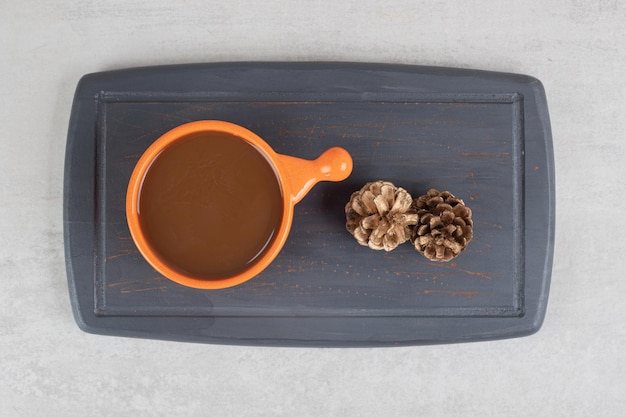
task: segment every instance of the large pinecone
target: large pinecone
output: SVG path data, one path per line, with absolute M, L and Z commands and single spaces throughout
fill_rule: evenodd
M 441 192 L 435 189 L 430 189 L 427 193 L 414 200 L 412 207 L 417 211 L 419 218 L 419 223 L 413 230 L 411 240 L 417 250 L 429 259 L 434 261 L 447 262 L 459 255 L 467 246 L 473 236 L 472 210 L 465 206 L 463 200 L 456 198 L 448 191 Z
M 394 186 L 391 182 L 379 181 L 367 183 L 361 190 L 354 192 L 345 207 L 347 229 L 361 245 L 377 250 L 391 251 L 399 245 L 409 240 L 411 233 L 411 226 L 417 225 L 418 217 L 415 211 L 411 207 L 413 199 L 405 189 Z

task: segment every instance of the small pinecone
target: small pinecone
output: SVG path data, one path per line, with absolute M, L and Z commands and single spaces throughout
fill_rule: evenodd
M 456 198 L 448 191 L 441 192 L 435 189 L 430 189 L 427 193 L 414 200 L 413 207 L 417 211 L 419 218 L 419 223 L 413 230 L 411 241 L 417 250 L 430 260 L 443 262 L 447 262 L 459 255 L 467 246 L 473 236 L 472 210 L 465 206 L 463 200 Z
M 411 233 L 411 226 L 417 225 L 418 219 L 416 212 L 411 207 L 413 199 L 405 189 L 394 186 L 391 182 L 379 181 L 367 183 L 361 190 L 354 192 L 345 207 L 346 219 L 347 219 L 346 228 L 361 245 L 377 250 L 391 251 L 399 245 L 409 240 Z

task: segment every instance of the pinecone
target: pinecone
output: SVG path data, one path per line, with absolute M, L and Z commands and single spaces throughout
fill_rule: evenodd
M 412 198 L 406 190 L 395 186 L 389 182 L 379 180 L 365 184 L 362 189 L 353 193 L 345 208 L 347 222 L 345 227 L 355 237 L 359 244 L 378 250 L 390 251 L 410 239 L 411 226 L 418 224 L 418 217 L 415 210 L 411 208 Z
M 412 207 L 417 211 L 419 218 L 419 224 L 414 227 L 411 240 L 417 250 L 429 259 L 434 261 L 447 262 L 459 255 L 467 246 L 473 236 L 472 210 L 465 206 L 463 200 L 456 198 L 448 191 L 441 192 L 435 189 L 430 189 L 427 193 L 414 200 Z

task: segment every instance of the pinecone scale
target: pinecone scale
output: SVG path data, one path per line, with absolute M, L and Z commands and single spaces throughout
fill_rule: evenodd
M 377 181 L 368 183 L 360 190 L 353 193 L 345 207 L 346 219 L 346 228 L 355 238 L 359 244 L 370 247 L 372 249 L 390 251 L 411 238 L 411 227 L 418 223 L 418 217 L 416 212 L 412 207 L 413 200 L 409 193 L 402 188 L 398 187 L 387 181 Z
M 430 189 L 427 193 L 414 200 L 412 205 L 420 220 L 413 230 L 411 241 L 417 250 L 430 260 L 442 262 L 447 262 L 459 255 L 473 238 L 473 223 L 471 209 L 465 206 L 463 200 L 457 198 L 448 191 L 441 192 L 435 189 Z

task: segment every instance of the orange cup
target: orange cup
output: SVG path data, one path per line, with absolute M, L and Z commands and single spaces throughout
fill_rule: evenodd
M 292 223 L 295 204 L 299 202 L 318 181 L 341 181 L 347 178 L 352 170 L 352 158 L 344 148 L 335 147 L 328 149 L 316 160 L 307 160 L 276 153 L 263 139 L 244 127 L 228 122 L 213 120 L 204 120 L 184 124 L 167 132 L 154 142 L 139 159 L 130 178 L 126 199 L 126 216 L 131 235 L 141 254 L 156 270 L 169 279 L 185 286 L 202 289 L 217 289 L 231 287 L 250 280 L 264 270 L 276 257 L 286 242 Z M 150 244 L 139 218 L 139 208 L 141 188 L 147 173 L 156 158 L 172 144 L 184 138 L 201 133 L 213 133 L 226 134 L 238 140 L 246 141 L 262 154 L 275 173 L 281 188 L 282 196 L 282 219 L 274 237 L 269 245 L 257 259 L 249 267 L 234 275 L 214 278 L 195 276 L 184 272 L 162 259 Z

